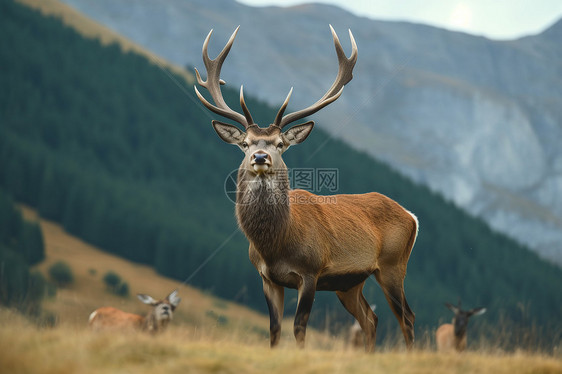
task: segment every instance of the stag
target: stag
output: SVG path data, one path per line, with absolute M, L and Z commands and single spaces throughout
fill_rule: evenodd
M 298 298 L 293 330 L 298 347 L 304 347 L 307 324 L 317 289 L 334 291 L 343 305 L 358 321 L 365 335 L 365 349 L 372 352 L 375 346 L 377 318 L 361 292 L 366 280 L 372 273 L 380 285 L 393 312 L 398 320 L 408 347 L 414 343 L 414 314 L 406 301 L 403 284 L 408 260 L 418 232 L 418 221 L 414 215 L 386 196 L 375 193 L 321 197 L 304 190 L 290 188 L 287 168 L 281 156 L 289 147 L 304 142 L 314 125 L 312 120 L 283 130 L 288 124 L 313 114 L 339 98 L 345 85 L 352 79 L 352 71 L 357 59 L 357 46 L 350 30 L 352 55 L 347 57 L 333 28 L 330 25 L 339 64 L 338 76 L 323 97 L 307 108 L 284 115 L 292 92 L 292 87 L 271 125 L 262 128 L 254 122 L 244 99 L 242 85 L 240 91 L 240 103 L 243 114 L 232 110 L 223 99 L 220 86 L 225 83 L 220 77 L 221 68 L 240 27 L 234 31 L 226 45 L 214 60 L 209 57 L 207 51 L 212 29 L 203 43 L 203 60 L 208 75 L 205 81 L 195 68 L 198 84 L 207 89 L 215 104 L 210 103 L 195 87 L 195 92 L 203 104 L 210 110 L 241 125 L 245 129 L 215 120 L 211 123 L 219 137 L 227 143 L 237 145 L 245 154 L 238 171 L 236 205 L 235 210 L 239 226 L 249 241 L 249 258 L 261 276 L 270 318 L 270 347 L 279 344 L 284 300 L 284 288 L 298 289 Z
M 467 330 L 468 322 L 470 317 L 480 315 L 486 312 L 486 308 L 476 308 L 466 311 L 461 309 L 461 303 L 459 299 L 458 307 L 448 303 L 444 304 L 455 314 L 451 324 L 443 324 L 436 330 L 436 343 L 439 351 L 449 351 L 454 349 L 459 352 L 465 351 L 467 344 Z
M 144 316 L 125 312 L 112 307 L 101 307 L 92 312 L 89 317 L 89 326 L 95 330 L 140 330 L 155 333 L 164 331 L 168 324 L 172 319 L 175 308 L 179 305 L 181 298 L 177 296 L 177 289 L 168 295 L 165 299 L 158 301 L 148 295 L 142 294 L 137 295 L 138 299 L 145 304 L 151 305 L 152 307 L 149 313 Z

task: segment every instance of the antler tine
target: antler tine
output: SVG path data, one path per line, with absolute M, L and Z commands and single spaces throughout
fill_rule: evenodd
M 250 125 L 254 124 L 252 117 L 246 104 L 245 101 L 243 93 L 243 85 L 241 85 L 240 92 L 240 104 L 243 110 L 248 125 Z
M 331 24 L 330 27 L 332 34 L 340 68 L 338 71 L 338 75 L 332 86 L 321 100 L 327 98 L 340 91 L 339 87 L 343 88 L 348 82 L 352 80 L 353 76 L 352 72 L 357 60 L 358 54 L 357 46 L 351 30 L 348 30 L 352 47 L 352 51 L 351 55 L 348 59 L 336 33 Z
M 291 96 L 292 94 L 293 88 L 292 86 L 286 98 L 278 112 L 275 119 L 274 123 L 277 127 L 281 123 L 282 117 L 287 106 L 289 102 Z
M 211 59 L 208 54 L 208 46 L 213 30 L 210 30 L 203 44 L 202 55 L 207 74 L 207 80 L 203 81 L 199 72 L 195 67 L 195 71 L 198 84 L 208 90 L 215 104 L 215 106 L 206 100 L 195 86 L 194 87 L 196 94 L 202 103 L 210 110 L 220 115 L 240 123 L 245 129 L 253 123 L 252 118 L 244 102 L 241 91 L 241 103 L 245 116 L 231 109 L 226 103 L 223 97 L 219 86 L 226 84 L 220 77 L 222 65 L 228 54 L 231 48 L 240 26 L 238 26 L 233 33 L 223 49 L 215 59 Z
M 290 93 L 277 114 L 274 124 L 282 128 L 288 124 L 302 118 L 310 115 L 318 111 L 338 99 L 342 93 L 344 86 L 352 80 L 353 76 L 352 72 L 357 60 L 358 54 L 357 44 L 350 29 L 349 32 L 352 48 L 351 56 L 348 59 L 346 55 L 335 31 L 331 25 L 330 25 L 339 65 L 338 74 L 330 89 L 324 95 L 324 96 L 315 103 L 307 108 L 286 115 L 281 117 L 288 103 Z

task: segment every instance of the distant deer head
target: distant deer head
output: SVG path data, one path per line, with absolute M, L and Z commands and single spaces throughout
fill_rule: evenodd
M 444 324 L 440 326 L 436 332 L 436 339 L 438 350 L 442 351 L 447 350 L 454 349 L 458 351 L 463 351 L 467 345 L 467 332 L 468 322 L 470 317 L 480 315 L 486 312 L 486 308 L 476 308 L 466 311 L 461 309 L 461 303 L 459 299 L 458 306 L 447 303 L 444 305 L 448 308 L 455 314 L 452 321 L 452 324 Z
M 270 343 L 272 347 L 278 344 L 283 313 L 284 287 L 298 289 L 298 304 L 294 324 L 294 334 L 299 346 L 304 346 L 306 328 L 316 290 L 330 290 L 335 292 L 345 307 L 358 321 L 366 336 L 366 350 L 374 350 L 377 318 L 362 294 L 364 282 L 373 273 L 384 291 L 389 303 L 401 326 L 407 345 L 411 346 L 414 339 L 414 315 L 406 302 L 403 286 L 407 262 L 417 235 L 418 223 L 415 216 L 387 197 L 374 193 L 359 195 L 334 195 L 327 204 L 321 197 L 302 190 L 290 190 L 289 185 L 288 170 L 281 156 L 291 146 L 302 143 L 310 134 L 314 124 L 310 121 L 285 129 L 289 124 L 315 113 L 340 97 L 346 84 L 351 80 L 358 53 L 353 34 L 349 31 L 352 49 L 351 56 L 347 57 L 333 28 L 330 26 L 338 60 L 339 68 L 335 81 L 325 94 L 310 107 L 285 115 L 292 91 L 291 89 L 272 123 L 266 127 L 260 127 L 255 123 L 245 102 L 242 86 L 240 92 L 241 114 L 231 109 L 224 100 L 220 88 L 225 83 L 220 77 L 221 68 L 230 50 L 239 29 L 235 30 L 224 48 L 214 60 L 209 57 L 207 50 L 212 30 L 203 43 L 203 59 L 207 72 L 206 80 L 195 70 L 199 85 L 207 89 L 213 100 L 213 105 L 195 88 L 196 95 L 208 109 L 241 125 L 242 129 L 234 125 L 212 120 L 213 128 L 223 141 L 237 146 L 245 153 L 238 172 L 236 214 L 239 225 L 250 242 L 249 257 L 262 278 L 263 287 L 270 314 Z
M 146 316 L 124 312 L 118 309 L 111 307 L 103 307 L 96 310 L 90 314 L 89 320 L 89 324 L 94 330 L 105 329 L 135 329 L 147 331 L 154 333 L 163 331 L 172 319 L 174 310 L 179 304 L 181 300 L 177 295 L 177 290 L 175 290 L 164 299 L 158 301 L 147 295 L 143 294 L 137 294 L 138 299 L 145 304 L 153 306 Z

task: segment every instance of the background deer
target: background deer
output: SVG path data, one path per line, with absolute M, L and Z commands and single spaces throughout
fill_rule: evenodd
M 362 346 L 364 346 L 364 335 L 361 327 L 358 321 L 356 319 L 355 321 L 349 330 L 349 342 L 352 348 L 358 348 Z M 375 304 L 371 305 L 371 310 L 374 312 L 376 308 Z
M 363 295 L 362 290 L 366 279 L 374 273 L 401 327 L 407 346 L 412 346 L 414 339 L 414 314 L 406 301 L 403 285 L 408 260 L 418 232 L 418 221 L 414 215 L 389 198 L 377 193 L 332 196 L 328 203 L 319 203 L 322 199 L 304 190 L 290 190 L 287 166 L 281 156 L 289 147 L 304 142 L 315 124 L 311 121 L 294 126 L 283 132 L 287 125 L 312 114 L 333 102 L 342 94 L 343 88 L 352 78 L 352 71 L 357 59 L 357 46 L 350 30 L 352 54 L 347 58 L 335 32 L 330 25 L 340 67 L 336 79 L 324 96 L 308 108 L 284 115 L 292 92 L 292 87 L 272 124 L 267 127 L 260 127 L 255 123 L 245 103 L 242 86 L 240 90 L 240 103 L 243 115 L 231 109 L 224 100 L 220 88 L 225 83 L 220 77 L 221 67 L 229 52 L 239 28 L 235 30 L 224 48 L 214 60 L 209 58 L 207 50 L 212 30 L 203 43 L 203 59 L 207 72 L 206 82 L 195 69 L 199 85 L 207 89 L 215 104 L 208 102 L 195 87 L 196 94 L 208 109 L 243 126 L 244 131 L 233 125 L 217 121 L 211 123 L 222 141 L 239 146 L 245 155 L 238 172 L 236 208 L 237 222 L 249 241 L 249 257 L 262 279 L 264 292 L 270 315 L 270 344 L 273 348 L 279 343 L 284 300 L 284 287 L 298 289 L 298 299 L 293 331 L 298 346 L 304 347 L 306 329 L 316 290 L 334 290 L 342 304 L 358 321 L 366 336 L 366 351 L 374 351 L 377 319 Z
M 177 289 L 168 295 L 164 300 L 157 301 L 150 296 L 143 294 L 138 294 L 137 296 L 141 302 L 152 306 L 150 312 L 144 316 L 125 312 L 112 307 L 101 307 L 90 314 L 89 319 L 89 326 L 95 330 L 108 329 L 131 330 L 139 330 L 148 331 L 152 333 L 162 332 L 167 326 L 172 319 L 174 310 L 179 304 L 181 300 L 177 295 Z
M 449 351 L 454 349 L 460 352 L 465 350 L 467 345 L 467 336 L 466 336 L 469 317 L 480 315 L 486 312 L 486 308 L 477 308 L 466 311 L 461 309 L 460 299 L 457 307 L 446 302 L 445 306 L 455 313 L 452 324 L 443 324 L 436 330 L 436 343 L 439 351 Z

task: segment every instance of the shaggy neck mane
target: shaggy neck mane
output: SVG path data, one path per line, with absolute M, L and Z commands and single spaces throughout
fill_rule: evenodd
M 260 252 L 275 249 L 276 244 L 280 243 L 287 230 L 290 215 L 289 194 L 289 181 L 287 169 L 283 169 L 264 175 L 258 176 L 241 168 L 238 175 L 236 214 L 239 225 L 247 237 L 257 248 Z

